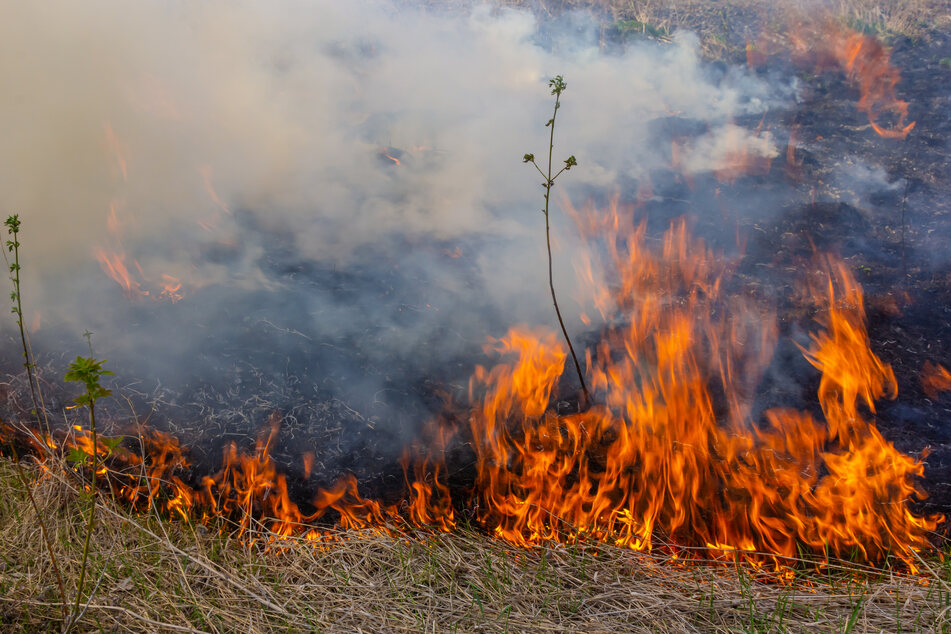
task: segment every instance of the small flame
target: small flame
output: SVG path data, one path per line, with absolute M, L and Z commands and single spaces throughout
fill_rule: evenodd
M 179 279 L 167 274 L 162 274 L 162 285 L 163 289 L 161 295 L 174 303 L 180 301 L 184 297 L 181 291 L 182 287 L 182 283 Z
M 951 372 L 942 365 L 929 362 L 925 362 L 921 374 L 921 381 L 922 387 L 925 393 L 930 399 L 935 400 L 940 397 L 940 392 L 951 391 Z
M 211 199 L 218 207 L 221 211 L 228 215 L 232 215 L 230 208 L 221 200 L 213 184 L 213 173 L 210 165 L 204 165 L 200 167 L 200 171 L 205 189 Z
M 123 182 L 128 180 L 128 173 L 127 164 L 123 148 L 110 123 L 106 122 L 104 125 L 107 145 L 113 154 L 122 177 Z
M 126 258 L 125 254 L 116 252 L 108 252 L 96 246 L 94 253 L 104 272 L 121 286 L 126 297 L 133 300 L 150 295 L 149 291 L 143 289 L 138 281 L 131 275 L 125 262 Z M 135 266 L 141 270 L 136 261 Z
M 874 37 L 861 34 L 826 15 L 815 18 L 800 17 L 790 30 L 787 42 L 795 61 L 801 65 L 811 65 L 819 72 L 831 69 L 840 70 L 859 91 L 858 109 L 866 114 L 870 125 L 877 134 L 885 138 L 905 139 L 915 126 L 915 122 L 906 123 L 909 104 L 896 96 L 896 87 L 901 78 L 900 70 L 891 64 L 889 51 Z M 747 44 L 747 63 L 752 67 L 764 64 L 770 52 L 787 46 L 765 36 L 759 42 Z M 883 124 L 880 120 L 887 113 L 894 118 L 889 124 Z

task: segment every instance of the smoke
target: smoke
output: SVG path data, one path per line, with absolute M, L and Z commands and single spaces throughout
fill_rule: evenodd
M 128 364 L 117 371 L 180 377 L 183 384 L 229 373 L 239 357 L 279 375 L 303 374 L 363 394 L 366 403 L 393 403 L 384 393 L 400 374 L 423 375 L 451 365 L 446 381 L 469 372 L 468 354 L 502 326 L 517 321 L 552 322 L 545 264 L 540 176 L 519 160 L 526 151 L 545 156 L 552 103 L 546 79 L 563 73 L 568 85 L 557 120 L 555 162 L 574 154 L 580 165 L 558 181 L 571 200 L 646 181 L 654 171 L 670 169 L 670 140 L 659 141 L 653 122 L 673 117 L 700 126 L 681 173 L 708 174 L 729 152 L 769 158 L 778 153 L 772 139 L 736 127 L 737 118 L 754 117 L 789 98 L 790 91 L 740 69 L 712 72 L 701 63 L 696 37 L 686 33 L 667 46 L 644 43 L 608 52 L 601 50 L 592 18 L 577 14 L 547 28 L 544 39 L 532 13 L 512 10 L 432 11 L 365 0 L 293 2 L 54 0 L 13 3 L 0 27 L 0 120 L 6 128 L 0 150 L 0 210 L 22 216 L 26 317 L 78 333 L 94 329 L 99 352 Z M 571 228 L 555 208 L 558 280 L 565 298 L 578 295 L 568 256 Z M 135 283 L 126 292 L 106 274 L 96 254 L 124 267 Z M 577 330 L 582 307 L 566 299 L 569 322 Z M 163 285 L 178 279 L 182 289 L 170 293 Z

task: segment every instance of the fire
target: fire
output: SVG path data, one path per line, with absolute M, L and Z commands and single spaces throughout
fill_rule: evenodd
M 951 391 L 951 372 L 942 365 L 929 362 L 926 361 L 922 369 L 921 378 L 922 387 L 929 399 L 935 400 L 939 397 L 940 393 L 946 391 Z
M 323 526 L 376 531 L 453 531 L 460 507 L 498 538 L 526 547 L 545 542 L 602 541 L 637 550 L 666 552 L 679 560 L 704 556 L 727 561 L 739 558 L 780 566 L 806 554 L 880 562 L 893 555 L 915 570 L 918 552 L 930 548 L 929 535 L 944 518 L 915 516 L 907 504 L 925 495 L 916 485 L 924 465 L 897 450 L 875 427 L 876 401 L 897 396 L 895 373 L 872 351 L 866 330 L 863 291 L 842 261 L 817 255 L 801 285 L 801 297 L 816 310 L 818 324 L 801 354 L 821 376 L 817 397 L 823 417 L 785 407 L 753 416 L 753 395 L 770 362 L 779 333 L 774 309 L 748 292 L 730 292 L 732 263 L 691 236 L 684 221 L 674 223 L 657 244 L 648 240 L 644 223 L 634 228 L 633 211 L 615 202 L 608 213 L 573 211 L 584 235 L 600 240 L 600 247 L 582 252 L 590 303 L 603 322 L 602 339 L 585 354 L 593 401 L 586 411 L 561 416 L 552 408 L 564 379 L 566 351 L 555 331 L 520 327 L 487 344 L 486 353 L 500 358 L 493 367 L 477 366 L 469 384 L 469 407 L 450 407 L 445 418 L 464 421 L 461 427 L 434 420 L 403 454 L 404 496 L 392 504 L 364 497 L 353 474 L 346 474 L 305 501 L 292 500 L 288 477 L 271 456 L 282 418 L 275 412 L 249 451 L 232 442 L 224 448 L 220 470 L 193 481 L 188 453 L 175 438 L 153 431 L 140 432 L 141 450 L 104 438 L 96 448 L 83 428 L 57 438 L 0 429 L 43 456 L 48 446 L 97 454 L 102 486 L 137 510 L 151 510 L 239 533 L 269 546 L 291 537 L 320 542 L 342 538 Z M 477 461 L 471 490 L 448 486 L 447 448 L 461 437 L 471 445 Z M 930 366 L 923 379 L 951 387 L 948 371 Z M 303 472 L 310 478 L 314 453 L 302 452 Z
M 605 240 L 616 266 L 610 290 L 611 312 L 603 295 L 594 294 L 607 319 L 604 337 L 587 359 L 596 404 L 586 412 L 559 417 L 548 407 L 564 367 L 565 351 L 553 333 L 513 329 L 493 346 L 504 361 L 490 370 L 478 368 L 469 387 L 476 409 L 470 421 L 479 470 L 476 488 L 481 519 L 500 537 L 522 545 L 591 537 L 642 550 L 678 545 L 794 558 L 802 549 L 844 557 L 855 552 L 872 561 L 894 552 L 911 563 L 939 519 L 914 517 L 903 504 L 924 494 L 913 483 L 924 472 L 921 464 L 892 447 L 860 410 L 859 403 L 873 415 L 875 399 L 896 394 L 895 376 L 868 347 L 861 289 L 842 263 L 829 258 L 816 263 L 824 283 L 808 292 L 825 313 L 805 357 L 823 373 L 819 398 L 826 421 L 788 409 L 770 410 L 761 424 L 751 419 L 748 395 L 768 363 L 777 332 L 769 311 L 748 300 L 724 296 L 725 264 L 677 223 L 657 250 L 645 245 L 643 227 L 630 237 L 608 232 Z
M 127 181 L 128 177 L 128 169 L 124 151 L 122 146 L 110 123 L 106 122 L 104 125 L 107 145 L 115 157 L 117 168 L 118 166 L 123 181 Z
M 98 246 L 93 249 L 93 254 L 104 272 L 121 287 L 124 294 L 130 301 L 150 296 L 176 302 L 184 298 L 183 285 L 180 279 L 168 274 L 161 274 L 159 283 L 154 284 L 143 268 L 139 261 L 128 256 L 123 245 L 123 228 L 134 221 L 134 216 L 123 210 L 123 201 L 117 197 L 110 202 L 106 225 L 110 246 L 106 247 Z M 128 169 L 123 153 L 121 143 L 110 125 L 106 123 L 105 127 L 107 143 L 112 150 L 121 168 L 123 182 L 128 179 Z M 210 181 L 210 171 L 203 173 L 207 187 L 211 188 Z M 228 211 L 218 200 L 214 190 L 210 189 L 211 194 L 221 207 Z M 151 284 L 155 293 L 144 287 Z
M 210 198 L 221 211 L 228 215 L 232 215 L 230 208 L 221 200 L 213 184 L 213 173 L 210 165 L 204 165 L 200 167 L 200 172 L 205 189 Z
M 909 103 L 896 96 L 896 87 L 901 78 L 900 70 L 891 64 L 889 51 L 874 37 L 862 34 L 839 23 L 830 17 L 811 19 L 799 15 L 789 33 L 788 43 L 795 61 L 802 66 L 813 66 L 818 72 L 834 69 L 841 71 L 859 91 L 858 109 L 867 115 L 869 123 L 876 133 L 885 138 L 905 139 L 915 126 L 915 121 L 907 123 Z M 751 67 L 765 64 L 768 51 L 784 47 L 763 38 L 758 44 L 747 44 L 747 62 Z M 880 121 L 886 113 L 893 119 L 887 124 Z
M 116 252 L 110 253 L 96 246 L 94 253 L 104 272 L 121 286 L 126 297 L 130 299 L 135 299 L 149 295 L 149 291 L 142 289 L 140 284 L 130 272 L 126 264 L 126 254 Z M 139 263 L 134 262 L 137 268 Z
M 179 279 L 167 274 L 162 274 L 162 296 L 167 298 L 174 303 L 181 300 L 185 296 L 181 293 L 182 287 L 182 283 Z

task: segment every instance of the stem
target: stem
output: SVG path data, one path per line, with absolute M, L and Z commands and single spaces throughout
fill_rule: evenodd
M 19 253 L 18 230 L 11 230 L 10 233 L 13 238 L 14 267 L 11 279 L 14 285 L 16 304 L 15 310 L 23 352 L 33 406 L 33 413 L 37 418 L 37 422 L 43 423 L 40 415 L 39 402 L 35 386 L 35 379 L 33 371 L 33 364 L 29 352 L 23 320 L 22 303 L 19 269 Z M 49 428 L 44 431 L 49 435 Z
M 62 605 L 63 617 L 65 622 L 67 616 L 67 603 L 65 587 L 55 554 L 53 550 L 51 539 L 37 501 L 28 482 L 17 452 L 11 441 L 11 447 L 14 463 L 18 478 L 25 489 L 37 518 L 46 547 L 48 551 L 57 581 Z
M 550 124 L 550 138 L 548 160 L 548 168 L 545 187 L 545 222 L 549 285 L 554 306 L 561 329 L 569 348 L 582 389 L 584 402 L 583 407 L 590 403 L 590 395 L 578 359 L 564 323 L 557 300 L 553 279 L 553 269 L 551 244 L 549 211 L 550 205 L 550 195 L 554 180 L 561 172 L 552 177 L 552 166 L 553 144 L 556 117 L 560 104 L 560 93 L 556 93 L 556 99 L 552 118 Z
M 906 181 L 901 206 L 901 252 L 903 275 L 903 285 L 907 285 L 907 275 L 908 277 L 905 246 L 905 208 L 909 185 L 909 180 L 906 176 Z
M 89 404 L 90 414 L 90 423 L 93 447 L 91 452 L 92 464 L 91 493 L 91 503 L 82 556 L 82 560 L 74 608 L 74 615 L 78 615 L 82 594 L 84 580 L 86 572 L 91 536 L 93 531 L 96 507 L 97 463 L 97 437 L 94 408 L 94 400 L 90 400 Z M 71 622 L 67 628 L 72 627 Z
M 14 311 L 17 316 L 17 323 L 19 328 L 33 405 L 33 412 L 42 428 L 45 417 L 41 419 L 34 376 L 32 359 L 23 324 L 20 279 L 18 228 L 20 223 L 15 215 L 9 219 L 8 229 L 12 239 L 11 245 L 14 253 L 14 265 L 11 269 L 11 280 L 14 285 L 14 295 L 17 303 Z M 62 608 L 64 623 L 67 617 L 67 600 L 64 582 L 52 544 L 47 526 L 22 466 L 15 446 L 11 441 L 11 449 L 16 472 L 19 479 L 27 494 L 38 521 L 43 539 L 46 546 L 58 585 Z M 5 250 L 3 253 L 5 262 L 9 264 Z M 47 423 L 45 435 L 49 436 L 49 427 Z

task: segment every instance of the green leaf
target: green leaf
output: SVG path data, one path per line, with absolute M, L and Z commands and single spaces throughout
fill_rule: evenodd
M 526 153 L 523 158 L 523 162 L 526 163 L 531 162 L 535 160 L 534 154 L 530 153 Z
M 123 437 L 119 436 L 117 437 L 100 437 L 99 442 L 103 444 L 108 450 L 108 453 L 113 453 L 123 440 Z
M 97 399 L 112 395 L 110 391 L 100 386 L 99 381 L 102 376 L 115 374 L 102 368 L 105 360 L 100 361 L 92 358 L 78 356 L 74 362 L 69 365 L 69 369 L 64 377 L 66 381 L 82 382 L 86 388 L 86 393 L 74 399 L 77 404 L 84 405 L 93 405 Z
M 565 90 L 567 86 L 563 79 L 563 76 L 558 75 L 549 81 L 549 85 L 551 89 L 551 94 L 556 96 L 561 94 Z
M 85 465 L 87 463 L 89 456 L 87 453 L 82 450 L 77 448 L 72 448 L 67 456 L 67 460 L 72 463 L 81 465 Z
M 15 214 L 10 216 L 6 219 L 4 223 L 7 227 L 11 233 L 15 233 L 19 231 L 20 221 L 18 216 L 19 215 Z

